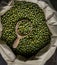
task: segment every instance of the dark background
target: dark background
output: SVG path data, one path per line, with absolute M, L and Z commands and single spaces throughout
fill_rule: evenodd
M 57 11 L 57 0 L 50 0 L 51 3 L 56 11 Z
M 57 48 L 54 54 L 45 64 L 46 65 L 57 65 Z
M 6 61 L 4 60 L 1 54 L 0 55 L 0 65 L 7 65 Z

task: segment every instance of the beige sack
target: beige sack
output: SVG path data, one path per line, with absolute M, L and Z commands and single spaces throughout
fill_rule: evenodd
M 46 22 L 49 28 L 52 33 L 52 37 L 51 44 L 46 46 L 46 47 L 41 50 L 36 56 L 35 59 L 34 57 L 32 61 L 32 58 L 31 58 L 25 62 L 17 59 L 16 57 L 15 59 L 15 56 L 9 47 L 5 44 L 2 44 L 5 42 L 0 41 L 0 53 L 1 53 L 3 57 L 6 61 L 8 64 L 9 65 L 44 65 L 44 64 L 54 53 L 56 49 L 57 45 L 57 25 L 56 21 L 57 21 L 56 17 L 55 12 L 44 0 L 43 1 L 39 0 L 17 0 L 20 1 L 27 1 L 37 3 L 43 10 L 44 11 L 47 22 Z M 2 15 L 13 6 L 10 5 L 14 2 L 10 1 L 12 2 L 7 6 L 3 8 L 5 9 L 0 12 L 0 17 Z M 0 20 L 0 38 L 1 36 L 2 28 L 1 19 Z M 20 57 L 21 58 L 24 60 L 24 58 Z M 6 53 L 6 51 L 7 51 L 7 52 Z M 13 62 L 12 63 L 12 61 L 13 61 Z

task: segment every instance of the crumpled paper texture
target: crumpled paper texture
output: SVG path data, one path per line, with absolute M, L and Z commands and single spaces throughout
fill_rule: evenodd
M 6 43 L 0 40 L 0 53 L 1 53 L 3 57 L 6 61 L 8 64 L 9 65 L 44 65 L 44 64 L 54 53 L 56 49 L 57 45 L 57 23 L 56 12 L 53 10 L 51 5 L 49 5 L 50 3 L 48 2 L 47 4 L 46 0 L 17 0 L 20 1 L 27 1 L 37 3 L 39 6 L 40 7 L 42 8 L 45 14 L 46 19 L 47 21 L 46 22 L 51 32 L 52 32 L 51 43 L 52 44 L 48 45 L 40 51 L 39 52 L 36 56 L 27 60 L 23 59 L 25 58 L 19 57 L 19 59 L 16 58 L 16 57 L 10 48 L 5 44 L 3 43 Z M 8 6 L 4 7 L 4 8 L 0 13 L 0 38 L 2 33 L 3 28 L 1 22 L 1 15 L 2 15 L 8 10 L 12 7 L 12 1 Z M 10 4 L 11 4 L 11 5 L 10 6 Z M 7 8 L 7 9 L 6 10 L 6 8 Z M 48 3 L 49 3 L 49 4 L 48 4 Z

